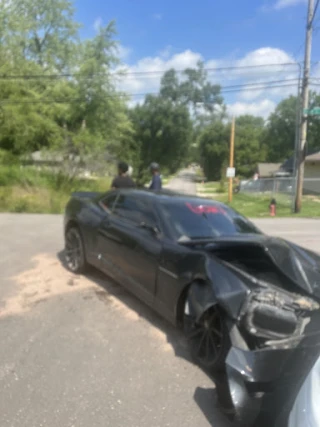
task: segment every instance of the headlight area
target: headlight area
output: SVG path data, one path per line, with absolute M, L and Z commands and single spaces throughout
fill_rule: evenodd
M 309 298 L 294 294 L 286 293 L 272 289 L 273 290 L 260 289 L 251 292 L 242 308 L 238 326 L 251 349 L 267 347 L 276 348 L 290 348 L 295 347 L 302 338 L 306 327 L 311 320 L 312 312 L 319 309 L 319 304 Z

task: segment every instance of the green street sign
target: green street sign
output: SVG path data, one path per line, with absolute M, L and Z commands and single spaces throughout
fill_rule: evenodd
M 320 107 L 315 107 L 317 108 L 309 109 L 305 109 L 303 110 L 304 114 L 311 115 L 320 115 Z

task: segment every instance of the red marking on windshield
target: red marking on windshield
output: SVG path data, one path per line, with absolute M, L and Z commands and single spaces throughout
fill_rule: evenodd
M 206 214 L 210 213 L 215 214 L 225 214 L 225 212 L 222 208 L 218 206 L 206 205 L 193 205 L 190 203 L 186 203 L 186 206 L 193 212 L 197 214 Z

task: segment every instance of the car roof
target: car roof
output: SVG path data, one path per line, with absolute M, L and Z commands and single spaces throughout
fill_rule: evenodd
M 178 192 L 166 189 L 164 189 L 157 191 L 146 189 L 118 189 L 119 192 L 133 195 L 142 196 L 159 201 L 159 202 L 172 201 L 175 199 L 179 200 L 185 203 L 196 203 L 207 202 L 222 206 L 226 206 L 220 202 L 213 199 L 205 198 L 201 197 Z

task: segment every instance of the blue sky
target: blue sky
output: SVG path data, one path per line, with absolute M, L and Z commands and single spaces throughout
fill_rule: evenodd
M 95 33 L 95 28 L 101 21 L 104 25 L 112 19 L 116 20 L 123 62 L 127 65 L 128 71 L 151 71 L 173 67 L 181 69 L 195 64 L 198 59 L 204 60 L 209 67 L 232 65 L 249 65 L 291 62 L 297 59 L 301 61 L 303 53 L 304 32 L 307 9 L 307 0 L 172 0 L 153 1 L 149 0 L 120 0 L 114 1 L 98 0 L 89 2 L 89 0 L 75 0 L 76 19 L 83 23 L 84 27 L 81 32 L 82 37 L 92 37 Z M 255 92 L 251 97 L 249 92 L 226 96 L 232 113 L 237 114 L 244 112 L 267 115 L 281 98 L 296 89 L 292 89 Z M 212 79 L 223 84 L 234 84 L 296 77 L 296 70 L 292 68 L 265 69 L 264 76 L 250 74 L 239 78 L 223 75 L 212 75 Z M 124 89 L 132 93 L 157 90 L 158 79 L 131 79 L 125 82 Z M 320 36 L 315 29 L 312 58 L 314 62 L 320 59 Z M 314 71 L 320 78 L 320 68 L 315 66 Z M 320 26 L 320 12 L 316 26 Z

